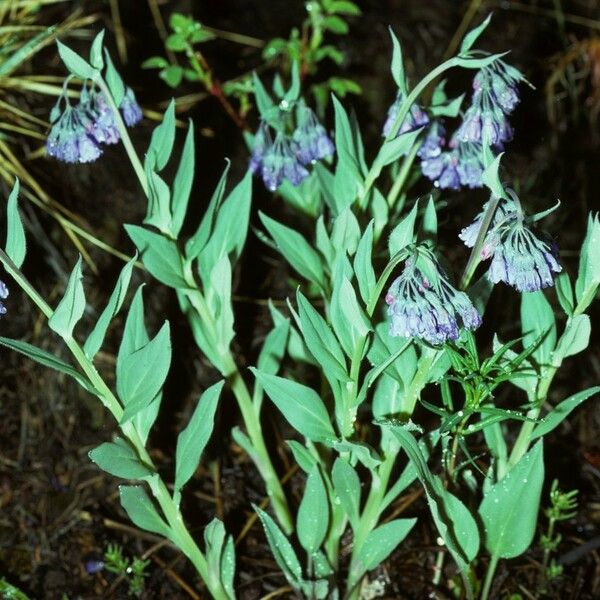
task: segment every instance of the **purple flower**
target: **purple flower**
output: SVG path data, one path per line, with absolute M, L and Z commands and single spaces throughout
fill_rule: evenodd
M 101 571 L 105 568 L 105 563 L 101 560 L 87 560 L 84 566 L 87 573 L 89 574 L 93 574 L 97 573 Z
M 407 259 L 402 273 L 392 284 L 386 296 L 386 301 L 391 319 L 390 336 L 414 337 L 435 345 L 458 339 L 461 327 L 471 330 L 476 329 L 481 323 L 481 317 L 466 294 L 455 289 L 451 284 L 432 253 L 426 250 L 417 249 L 414 255 Z M 426 270 L 428 277 L 423 274 Z
M 434 121 L 430 127 L 423 143 L 417 152 L 417 156 L 422 159 L 429 159 L 434 158 L 440 155 L 445 144 L 445 129 L 443 125 L 440 121 Z
M 305 105 L 301 105 L 298 109 L 298 124 L 292 135 L 294 146 L 298 159 L 302 164 L 307 165 L 322 159 L 333 155 L 335 151 L 335 146 L 324 128 L 319 122 L 315 114 L 310 108 Z
M 411 131 L 428 124 L 429 120 L 427 113 L 422 110 L 417 104 L 413 104 L 410 108 L 399 129 L 397 135 Z M 398 91 L 397 96 L 395 100 L 388 110 L 387 116 L 382 133 L 383 137 L 387 137 L 390 133 L 398 115 L 401 107 L 406 97 L 401 91 Z
M 484 239 L 480 255 L 483 260 L 493 257 L 487 275 L 488 279 L 494 283 L 503 282 L 522 292 L 536 291 L 554 284 L 554 274 L 559 273 L 562 269 L 558 261 L 558 248 L 552 239 L 545 234 L 535 232 L 529 225 L 528 220 L 523 213 L 518 200 L 514 195 L 515 199 L 505 200 L 499 205 L 492 220 L 492 224 Z M 468 247 L 474 247 L 479 232 L 486 204 L 483 211 L 478 215 L 473 223 L 462 230 L 459 236 Z
M 119 132 L 115 122 L 113 113 L 104 96 L 101 92 L 92 91 L 88 93 L 87 88 L 82 89 L 80 105 L 78 107 L 85 116 L 85 128 L 90 137 L 94 139 L 97 143 L 110 144 L 114 144 L 118 142 L 120 138 Z
M 273 144 L 269 126 L 266 122 L 261 120 L 259 127 L 254 137 L 254 138 L 249 167 L 252 173 L 255 174 L 259 173 L 262 169 L 263 159 L 265 153 Z
M 46 147 L 48 155 L 67 163 L 86 163 L 95 161 L 102 153 L 95 140 L 89 136 L 86 125 L 87 118 L 80 108 L 67 105 L 64 110 L 53 124 L 46 143 Z
M 473 103 L 482 103 L 487 100 L 491 105 L 499 108 L 506 114 L 510 114 L 519 102 L 519 95 L 517 89 L 517 85 L 524 80 L 523 76 L 518 70 L 501 60 L 496 60 L 491 64 L 481 69 L 474 78 L 473 85 L 475 92 L 473 96 Z
M 481 144 L 467 143 L 460 143 L 457 148 L 459 155 L 459 159 L 457 165 L 457 171 L 461 185 L 470 188 L 475 188 L 482 187 L 482 176 L 485 169 L 483 162 L 483 150 Z
M 459 158 L 459 154 L 457 150 L 452 150 L 443 152 L 437 156 L 421 161 L 421 167 L 422 173 L 428 178 L 434 182 L 434 186 L 443 189 L 449 189 L 458 190 L 460 187 L 460 180 L 457 168 Z
M 288 179 L 294 186 L 298 186 L 308 175 L 308 171 L 299 161 L 292 148 L 289 139 L 281 132 L 277 134 L 274 144 L 267 148 L 262 158 L 262 177 L 266 187 L 271 191 L 275 191 L 280 186 L 284 179 Z
M 500 146 L 504 143 L 512 139 L 512 129 L 503 112 L 499 108 L 485 109 L 481 110 L 478 106 L 472 105 L 466 112 L 462 122 L 455 135 L 459 143 L 466 142 L 481 143 L 486 140 L 489 146 Z
M 5 300 L 8 296 L 9 295 L 9 291 L 7 287 L 4 282 L 0 280 L 0 300 Z M 7 310 L 3 303 L 0 301 L 0 315 L 6 314 Z
M 130 87 L 127 87 L 123 98 L 119 107 L 122 113 L 124 121 L 128 127 L 134 126 L 141 121 L 143 116 L 141 108 L 137 102 L 134 92 Z

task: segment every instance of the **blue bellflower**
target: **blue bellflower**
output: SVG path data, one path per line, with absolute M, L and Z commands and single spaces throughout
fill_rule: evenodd
M 459 190 L 460 186 L 460 179 L 458 171 L 459 155 L 458 149 L 448 151 L 444 151 L 436 156 L 422 160 L 421 165 L 422 174 L 434 182 L 434 186 L 443 189 Z
M 425 111 L 415 103 L 410 108 L 399 129 L 397 135 L 412 131 L 429 124 L 429 117 Z M 400 109 L 406 97 L 404 93 L 399 90 L 395 100 L 388 110 L 387 117 L 383 127 L 382 136 L 387 138 L 390 133 L 398 115 Z
M 0 280 L 0 315 L 2 315 L 6 314 L 7 310 L 3 303 L 2 304 L 1 300 L 5 300 L 8 296 L 9 295 L 9 291 L 7 287 L 4 282 Z
M 503 282 L 521 292 L 530 292 L 553 286 L 555 274 L 561 272 L 562 268 L 558 261 L 558 248 L 550 237 L 542 233 L 535 232 L 524 215 L 518 201 L 505 200 L 497 209 L 492 221 L 492 225 L 484 240 L 480 255 L 482 259 L 493 258 L 487 274 L 488 279 L 493 283 Z M 463 229 L 459 237 L 470 247 L 474 246 L 481 224 L 482 212 L 469 227 Z
M 392 283 L 386 296 L 389 314 L 391 318 L 390 335 L 404 337 L 415 337 L 436 346 L 459 338 L 461 326 L 472 331 L 481 325 L 481 317 L 466 294 L 453 287 L 433 256 L 428 256 L 424 259 L 412 257 L 406 260 L 402 274 Z M 419 260 L 428 260 L 430 269 L 434 276 L 428 279 L 417 265 Z
M 446 141 L 445 137 L 446 133 L 445 128 L 439 120 L 432 121 L 432 123 L 422 144 L 417 153 L 418 157 L 424 160 L 434 158 L 441 154 Z
M 282 183 L 284 179 L 288 179 L 292 185 L 297 186 L 308 176 L 308 171 L 299 161 L 287 136 L 279 131 L 276 136 L 274 143 L 268 147 L 262 158 L 262 164 L 261 173 L 265 186 L 271 191 L 275 191 Z
M 98 143 L 103 144 L 115 144 L 120 140 L 120 135 L 114 119 L 114 115 L 105 98 L 101 92 L 89 91 L 84 87 L 81 94 L 81 98 L 79 106 L 87 117 L 85 124 L 88 135 Z
M 298 124 L 292 135 L 292 138 L 297 158 L 304 165 L 314 164 L 319 160 L 332 156 L 335 151 L 335 147 L 323 126 L 319 122 L 315 114 L 310 108 L 305 105 L 301 105 L 298 109 Z
M 67 163 L 86 163 L 95 161 L 102 153 L 96 141 L 89 135 L 87 126 L 89 119 L 79 106 L 74 108 L 68 104 L 64 110 L 54 122 L 46 142 L 46 148 L 48 155 Z
M 134 92 L 130 87 L 127 87 L 123 98 L 119 107 L 123 116 L 123 120 L 128 127 L 134 126 L 140 122 L 143 116 L 141 108 L 137 102 Z

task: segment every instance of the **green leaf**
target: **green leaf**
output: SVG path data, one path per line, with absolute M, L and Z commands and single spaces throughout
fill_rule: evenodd
M 302 569 L 297 557 L 289 541 L 285 535 L 268 514 L 257 506 L 252 505 L 262 523 L 272 554 L 288 581 L 294 588 L 298 588 L 301 584 L 302 580 Z
M 281 224 L 261 212 L 260 211 L 259 215 L 262 222 L 275 242 L 279 250 L 294 269 L 307 280 L 314 282 L 324 288 L 325 282 L 324 273 L 319 256 L 302 235 L 296 231 L 286 226 Z
M 187 210 L 191 190 L 194 177 L 195 159 L 194 126 L 190 119 L 186 137 L 178 169 L 173 182 L 173 187 L 171 211 L 172 212 L 171 227 L 174 237 L 178 236 L 182 226 Z
M 153 130 L 150 144 L 146 155 L 145 164 L 151 159 L 159 172 L 165 167 L 169 160 L 171 155 L 175 138 L 175 100 L 171 99 L 167 109 L 164 114 L 162 123 Z
M 120 106 L 125 94 L 125 85 L 114 65 L 107 49 L 104 50 L 106 62 L 105 80 L 116 106 Z
M 169 187 L 165 181 L 152 169 L 150 161 L 147 161 L 145 169 L 148 186 L 148 195 L 147 212 L 145 217 L 143 223 L 147 225 L 152 225 L 168 236 L 173 237 L 171 230 L 171 192 Z
M 393 49 L 391 67 L 391 71 L 394 81 L 401 92 L 405 94 L 407 93 L 407 88 L 404 70 L 403 60 L 401 46 L 399 41 L 390 26 L 389 31 L 392 39 Z
M 546 435 L 556 428 L 572 411 L 585 401 L 596 394 L 600 393 L 600 386 L 595 386 L 583 391 L 576 393 L 558 404 L 535 426 L 530 438 L 531 441 L 538 438 Z
M 291 75 L 291 84 L 283 99 L 291 104 L 297 102 L 300 92 L 300 73 L 299 64 L 296 60 L 292 62 Z
M 490 487 L 484 497 L 479 508 L 479 513 L 484 527 L 486 548 L 494 557 L 513 558 L 525 552 L 531 543 L 535 534 L 540 499 L 544 477 L 543 448 L 541 440 L 499 481 Z
M 171 364 L 171 346 L 169 325 L 166 321 L 155 337 L 149 342 L 130 354 L 126 354 L 120 350 L 117 360 L 117 392 L 125 407 L 121 423 L 130 419 L 141 409 L 147 407 L 160 391 L 166 379 Z
M 406 537 L 414 526 L 417 520 L 415 517 L 410 519 L 397 519 L 379 526 L 370 532 L 365 539 L 356 556 L 354 570 L 352 574 L 353 578 L 358 578 L 368 571 L 373 570 L 389 557 L 390 555 Z
M 309 474 L 303 497 L 298 510 L 297 523 L 297 533 L 300 543 L 309 555 L 316 553 L 325 539 L 329 525 L 329 503 L 327 493 L 318 465 L 315 465 Z
M 48 326 L 65 340 L 71 338 L 74 327 L 83 315 L 86 303 L 82 281 L 83 277 L 81 269 L 82 259 L 80 255 L 78 260 L 70 275 L 64 295 L 48 321 Z
M 412 434 L 403 426 L 390 422 L 381 424 L 387 426 L 400 443 L 407 454 L 425 490 L 432 515 L 439 532 L 460 569 L 464 571 L 476 556 L 479 548 L 479 535 L 477 525 L 469 511 L 460 500 L 445 489 L 441 479 L 433 475 L 427 466 L 425 457 Z
M 304 340 L 309 350 L 327 374 L 332 376 L 343 382 L 349 381 L 346 369 L 346 361 L 342 350 L 330 327 L 298 289 L 297 297 L 300 325 Z
M 57 39 L 57 44 L 59 55 L 64 64 L 69 72 L 74 75 L 83 80 L 88 79 L 94 79 L 98 71 L 95 69 L 86 61 L 76 53 Z
M 108 328 L 112 320 L 118 313 L 125 299 L 130 281 L 133 268 L 137 259 L 137 253 L 122 269 L 114 289 L 106 306 L 97 321 L 92 331 L 87 338 L 83 348 L 87 357 L 92 360 L 101 347 Z
M 338 457 L 335 461 L 332 471 L 332 481 L 335 492 L 347 516 L 354 531 L 356 532 L 359 521 L 361 491 L 360 480 L 356 471 L 345 459 Z
M 187 47 L 187 41 L 184 35 L 179 34 L 175 33 L 168 36 L 165 41 L 165 47 L 170 50 L 177 52 L 185 51 Z
M 567 315 L 568 316 L 572 316 L 575 306 L 575 301 L 573 289 L 569 275 L 566 271 L 562 271 L 555 279 L 555 288 L 558 300 L 561 306 Z
M 153 471 L 141 462 L 139 457 L 131 445 L 126 441 L 118 437 L 112 442 L 105 442 L 88 453 L 90 459 L 101 469 L 114 476 L 126 479 L 142 479 L 152 475 Z
M 280 377 L 263 373 L 257 369 L 251 368 L 252 372 L 267 394 L 292 426 L 302 435 L 311 440 L 318 441 L 334 439 L 336 435 L 331 424 L 330 418 L 324 403 L 314 390 L 303 385 Z
M 122 506 L 133 523 L 138 527 L 144 530 L 159 534 L 165 537 L 171 537 L 171 531 L 166 522 L 162 519 L 150 498 L 142 487 L 138 486 L 119 486 L 120 500 Z
M 360 237 L 360 226 L 354 214 L 350 208 L 344 208 L 334 220 L 331 238 L 331 242 L 336 253 L 346 253 L 351 256 L 356 252 L 357 247 Z
M 359 16 L 361 13 L 361 9 L 353 2 L 346 0 L 332 0 L 329 4 L 328 8 L 329 12 L 337 14 L 342 14 L 354 16 Z
M 181 83 L 184 74 L 184 70 L 181 66 L 177 65 L 170 65 L 165 68 L 159 73 L 159 77 L 172 88 L 176 88 Z
M 235 571 L 235 550 L 232 536 L 227 536 L 223 523 L 219 519 L 215 518 L 204 528 L 204 537 L 209 580 L 216 586 L 220 583 L 224 588 L 230 600 L 235 600 L 235 595 L 232 587 Z
M 17 268 L 21 267 L 24 261 L 26 253 L 26 239 L 24 230 L 18 207 L 18 197 L 20 186 L 19 180 L 15 178 L 15 182 L 7 202 L 7 235 L 5 249 L 6 253 L 16 266 Z
M 568 321 L 564 332 L 559 340 L 555 350 L 554 357 L 561 361 L 565 358 L 580 353 L 588 347 L 591 333 L 591 324 L 590 317 L 585 314 L 581 314 L 571 317 Z
M 376 278 L 372 263 L 372 255 L 374 224 L 372 219 L 367 226 L 359 242 L 354 259 L 353 265 L 361 297 L 366 305 L 369 301 L 376 285 Z
M 397 135 L 394 139 L 384 142 L 374 161 L 373 168 L 380 170 L 385 166 L 394 162 L 403 156 L 407 155 L 414 145 L 418 136 L 422 132 L 423 128 L 419 128 L 414 130 Z
M 225 381 L 220 381 L 209 388 L 201 395 L 196 408 L 186 428 L 182 430 L 177 439 L 176 460 L 175 490 L 179 491 L 192 476 L 198 465 L 203 451 L 213 431 L 216 410 L 220 394 Z
M 435 203 L 432 196 L 430 196 L 423 216 L 422 231 L 424 239 L 435 241 L 437 234 L 437 217 Z
M 181 255 L 175 242 L 160 234 L 152 232 L 140 226 L 125 223 L 124 228 L 138 249 L 144 265 L 153 277 L 168 286 L 175 288 L 185 288 L 189 287 L 185 279 Z
M 227 181 L 227 177 L 231 162 L 226 159 L 226 166 L 216 187 L 198 228 L 194 234 L 186 243 L 185 247 L 187 260 L 193 260 L 198 256 L 206 245 L 209 239 L 217 212 L 223 197 Z
M 143 444 L 145 445 L 151 429 L 158 415 L 162 399 L 162 392 L 161 392 L 144 408 L 140 409 L 133 418 L 132 421 L 138 433 Z
M 521 319 L 523 335 L 523 347 L 527 348 L 535 343 L 540 337 L 542 339 L 538 346 L 534 351 L 532 355 L 540 365 L 544 365 L 549 364 L 552 353 L 556 345 L 556 326 L 553 309 L 541 290 L 533 292 L 526 292 L 521 295 Z
M 274 106 L 273 101 L 264 87 L 256 72 L 253 72 L 253 85 L 257 106 L 260 114 L 262 118 L 266 118 L 271 110 Z
M 95 37 L 92 43 L 90 51 L 90 64 L 96 69 L 100 71 L 104 68 L 103 51 L 103 43 L 105 31 L 103 28 Z
M 595 297 L 600 283 L 600 221 L 598 215 L 589 214 L 586 236 L 581 249 L 578 276 L 575 287 L 577 302 L 577 312 L 583 312 L 591 304 Z
M 459 55 L 463 55 L 469 52 L 475 42 L 487 27 L 489 24 L 492 16 L 491 12 L 482 23 L 473 29 L 468 32 L 464 37 L 459 50 Z
M 162 69 L 168 67 L 170 63 L 163 57 L 159 56 L 155 56 L 147 59 L 140 65 L 144 69 L 158 68 Z
M 396 227 L 391 232 L 388 243 L 390 258 L 394 257 L 397 253 L 408 245 L 414 243 L 415 232 L 414 232 L 418 206 L 418 201 L 416 201 L 408 215 L 404 217 Z
M 500 162 L 504 153 L 501 153 L 492 160 L 487 166 L 482 175 L 482 183 L 488 187 L 496 198 L 508 198 L 499 177 L 499 172 Z
M 12 350 L 16 351 L 41 364 L 54 370 L 68 375 L 74 379 L 87 391 L 91 393 L 95 393 L 94 387 L 85 376 L 79 373 L 75 368 L 51 354 L 43 350 L 25 342 L 4 337 L 0 337 L 0 345 L 4 346 Z
M 323 28 L 332 32 L 339 35 L 346 35 L 349 31 L 349 27 L 347 23 L 341 18 L 337 16 L 332 15 L 324 18 L 322 22 Z

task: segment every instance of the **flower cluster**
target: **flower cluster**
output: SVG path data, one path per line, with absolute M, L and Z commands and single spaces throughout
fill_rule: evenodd
M 421 168 L 424 175 L 434 182 L 435 186 L 444 189 L 474 188 L 482 186 L 481 177 L 484 171 L 483 148 L 484 143 L 500 151 L 512 137 L 512 129 L 506 118 L 520 102 L 516 87 L 523 78 L 520 72 L 500 60 L 495 60 L 492 64 L 481 69 L 474 78 L 473 83 L 474 90 L 471 105 L 466 111 L 461 124 L 452 136 L 446 150 L 443 124 L 438 121 L 434 121 L 418 154 L 421 159 Z
M 8 296 L 9 295 L 9 291 L 7 287 L 4 282 L 0 280 L 0 315 L 6 314 L 7 310 L 3 303 L 2 304 L 1 300 L 5 300 Z
M 512 199 L 503 201 L 498 207 L 493 218 L 491 226 L 485 237 L 479 256 L 484 260 L 492 258 L 491 264 L 486 276 L 493 284 L 502 281 L 521 292 L 530 292 L 554 285 L 554 275 L 562 270 L 558 260 L 558 248 L 552 239 L 544 233 L 537 232 L 528 224 L 531 220 L 526 218 L 517 199 L 515 195 Z M 463 229 L 459 236 L 468 247 L 474 247 L 479 233 L 483 216 L 482 211 L 471 225 Z
M 66 94 L 61 95 L 50 116 L 52 126 L 46 144 L 47 154 L 66 163 L 86 163 L 95 161 L 102 153 L 100 144 L 114 144 L 119 141 L 120 135 L 111 109 L 103 93 L 89 88 L 84 84 L 80 96 L 80 100 L 76 106 L 71 105 Z M 128 127 L 136 124 L 142 119 L 142 113 L 131 88 L 127 88 L 120 107 L 124 120 Z M 60 106 L 63 101 L 66 107 L 61 111 Z
M 416 104 L 413 103 L 398 130 L 397 136 L 402 134 L 419 128 L 427 125 L 430 120 L 426 112 Z M 388 110 L 387 117 L 382 130 L 382 135 L 387 138 L 391 131 L 394 125 L 401 107 L 407 96 L 400 90 L 398 90 L 396 98 Z
M 323 126 L 319 122 L 314 112 L 303 103 L 299 103 L 296 110 L 296 125 L 291 135 L 285 133 L 285 120 L 286 114 L 280 113 L 280 121 L 275 128 L 262 120 L 255 136 L 249 167 L 252 173 L 261 175 L 265 185 L 270 191 L 274 191 L 287 179 L 292 185 L 297 186 L 307 177 L 309 173 L 306 167 L 333 155 L 335 151 L 335 146 Z
M 481 323 L 481 317 L 466 294 L 454 288 L 432 254 L 427 251 L 418 250 L 407 259 L 402 273 L 392 284 L 386 296 L 386 302 L 389 306 L 388 313 L 391 317 L 390 336 L 415 337 L 434 345 L 442 344 L 450 340 L 458 339 L 461 327 L 471 330 L 478 328 Z M 425 270 L 429 277 L 424 274 Z

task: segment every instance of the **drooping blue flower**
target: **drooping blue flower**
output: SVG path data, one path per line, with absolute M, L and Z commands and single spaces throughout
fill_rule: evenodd
M 119 107 L 122 113 L 124 121 L 128 127 L 134 126 L 142 120 L 143 116 L 141 108 L 137 102 L 134 92 L 130 87 L 127 87 L 123 98 Z
M 481 317 L 466 294 L 454 288 L 432 254 L 428 251 L 424 257 L 418 252 L 406 260 L 402 274 L 392 283 L 386 297 L 388 312 L 391 318 L 390 335 L 394 336 L 419 338 L 435 346 L 459 338 L 461 327 L 474 331 L 481 323 Z M 424 276 L 424 269 L 420 268 L 419 261 L 427 261 L 425 268 L 431 277 Z
M 298 159 L 292 148 L 290 141 L 286 135 L 278 131 L 274 143 L 268 147 L 262 157 L 262 164 L 261 173 L 265 185 L 270 191 L 274 191 L 280 186 L 284 179 L 288 179 L 294 186 L 298 186 L 308 175 L 308 171 Z
M 446 141 L 445 138 L 446 133 L 445 128 L 439 120 L 434 120 L 430 126 L 423 142 L 416 155 L 423 160 L 437 157 L 441 154 Z
M 491 64 L 479 70 L 474 78 L 473 83 L 474 92 L 473 99 L 473 103 L 483 103 L 486 97 L 492 106 L 497 106 L 506 114 L 510 114 L 519 103 L 518 84 L 525 80 L 520 71 L 501 60 L 496 60 Z
M 481 143 L 485 141 L 491 146 L 501 146 L 512 139 L 513 131 L 504 113 L 497 107 L 482 108 L 476 105 L 471 105 L 464 115 L 463 121 L 460 126 L 455 135 L 459 142 L 466 142 Z
M 103 153 L 93 138 L 89 135 L 87 127 L 89 119 L 79 106 L 73 107 L 68 103 L 65 108 L 54 121 L 46 143 L 46 148 L 48 155 L 67 163 L 86 163 L 94 161 Z
M 297 157 L 302 164 L 306 165 L 313 164 L 317 161 L 332 156 L 335 151 L 335 146 L 324 128 L 319 122 L 314 112 L 308 106 L 301 104 L 298 108 L 297 126 L 292 134 L 292 138 Z
M 105 568 L 105 563 L 101 560 L 92 560 L 85 561 L 85 569 L 88 574 L 93 574 L 97 573 L 101 571 Z
M 259 127 L 254 137 L 249 167 L 252 173 L 256 174 L 261 172 L 263 163 L 263 158 L 267 150 L 272 146 L 273 142 L 269 126 L 266 121 L 261 120 Z
M 0 280 L 0 300 L 5 300 L 8 296 L 9 295 L 9 291 L 7 287 L 4 282 Z M 0 301 L 0 315 L 6 314 L 7 310 L 3 303 Z
M 457 171 L 461 185 L 470 188 L 478 188 L 483 186 L 482 177 L 485 167 L 483 161 L 483 150 L 480 144 L 466 142 L 458 145 L 457 147 L 459 158 L 457 165 Z
M 425 111 L 415 103 L 410 108 L 398 131 L 398 135 L 423 127 L 429 123 L 429 117 Z M 387 137 L 390 133 L 398 115 L 400 109 L 406 97 L 404 93 L 399 90 L 395 100 L 388 110 L 386 120 L 384 124 L 382 133 L 383 137 Z
M 434 182 L 434 186 L 443 189 L 459 190 L 460 186 L 460 179 L 458 171 L 459 154 L 457 150 L 442 151 L 439 155 L 421 161 L 421 166 L 422 174 Z
M 480 254 L 482 259 L 493 258 L 487 274 L 488 279 L 493 283 L 503 282 L 522 292 L 536 291 L 554 285 L 554 275 L 561 272 L 562 268 L 558 261 L 558 248 L 552 239 L 545 234 L 534 231 L 522 210 L 519 202 L 513 199 L 503 201 L 498 207 L 492 221 L 492 225 L 486 235 Z M 482 211 L 471 225 L 464 229 L 459 236 L 467 246 L 473 247 L 480 230 L 483 215 Z
M 114 117 L 113 113 L 104 96 L 103 93 L 92 90 L 89 91 L 85 85 L 81 93 L 81 98 L 78 107 L 81 112 L 85 115 L 85 126 L 88 133 L 97 143 L 108 144 L 115 144 L 119 141 L 120 135 Z

